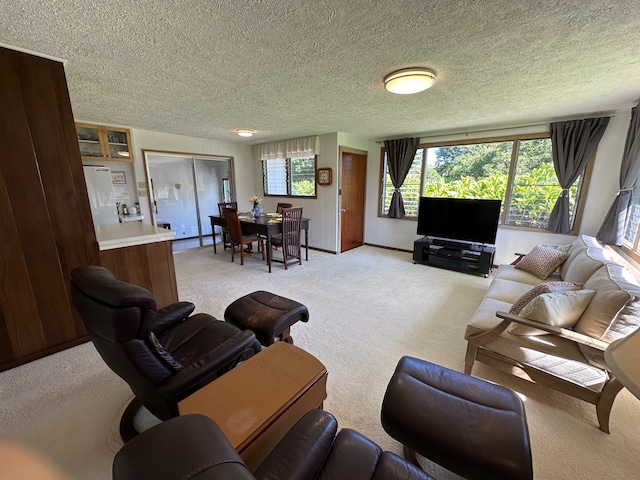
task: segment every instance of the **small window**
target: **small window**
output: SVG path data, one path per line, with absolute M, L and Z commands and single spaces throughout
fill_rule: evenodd
M 265 195 L 303 197 L 316 197 L 316 181 L 315 177 L 316 165 L 316 156 L 291 159 L 275 159 L 263 160 L 263 183 Z

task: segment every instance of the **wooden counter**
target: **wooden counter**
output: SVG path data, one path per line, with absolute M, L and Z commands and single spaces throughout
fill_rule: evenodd
M 145 288 L 152 292 L 156 298 L 158 308 L 177 302 L 178 296 L 172 248 L 172 242 L 175 232 L 165 229 L 137 222 L 108 225 L 101 225 L 96 228 L 96 234 L 99 246 L 101 264 L 112 272 L 116 278 Z
M 169 230 L 138 222 L 103 225 L 96 226 L 96 235 L 98 242 L 100 251 L 112 249 L 158 242 L 174 240 L 175 232 Z

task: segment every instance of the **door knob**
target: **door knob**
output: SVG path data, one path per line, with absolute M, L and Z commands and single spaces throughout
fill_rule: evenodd
M 346 211 L 346 209 L 342 208 L 341 211 L 343 213 L 347 212 Z

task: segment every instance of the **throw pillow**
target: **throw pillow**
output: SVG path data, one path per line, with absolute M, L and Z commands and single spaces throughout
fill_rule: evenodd
M 594 290 L 583 290 L 544 293 L 537 296 L 522 309 L 519 315 L 523 317 L 553 326 L 564 328 L 569 328 L 576 324 L 587 307 L 595 294 Z M 513 334 L 520 335 L 539 335 L 548 334 L 545 331 L 517 324 L 512 324 L 508 331 Z
M 543 283 L 533 288 L 524 294 L 514 303 L 508 313 L 510 313 L 518 315 L 524 306 L 526 305 L 536 297 L 543 293 L 577 290 L 582 289 L 582 284 L 575 282 L 570 282 L 559 281 L 555 282 L 549 282 Z
M 149 338 L 152 346 L 155 351 L 165 364 L 171 369 L 176 372 L 181 370 L 184 368 L 182 364 L 175 359 L 162 345 L 159 341 L 154 333 L 150 331 Z
M 516 264 L 514 268 L 526 271 L 543 280 L 547 278 L 554 271 L 568 258 L 569 253 L 538 245 L 535 247 Z

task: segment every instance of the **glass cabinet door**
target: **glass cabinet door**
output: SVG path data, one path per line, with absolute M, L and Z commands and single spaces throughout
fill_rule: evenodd
M 89 157 L 102 157 L 99 138 L 99 132 L 97 127 L 77 126 L 76 129 L 81 155 Z
M 109 156 L 115 159 L 128 159 L 130 155 L 127 133 L 124 131 L 108 129 L 106 131 L 109 150 Z

